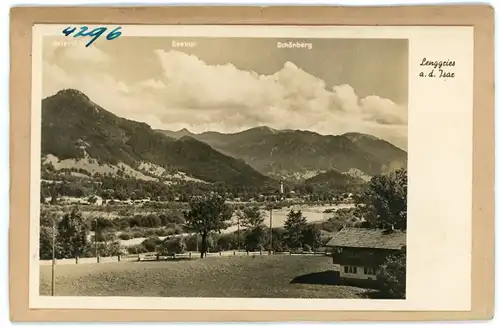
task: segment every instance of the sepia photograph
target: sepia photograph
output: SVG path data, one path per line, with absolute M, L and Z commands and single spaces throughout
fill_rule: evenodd
M 408 39 L 229 37 L 145 37 L 124 35 L 111 41 L 45 36 L 42 43 L 41 108 L 39 251 L 39 294 L 43 296 L 94 296 L 339 299 L 406 299 L 406 272 L 408 93 Z

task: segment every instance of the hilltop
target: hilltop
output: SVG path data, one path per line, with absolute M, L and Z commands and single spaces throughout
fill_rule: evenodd
M 258 185 L 268 183 L 271 179 L 253 169 L 242 160 L 233 158 L 216 150 L 206 143 L 188 136 L 183 136 L 177 139 L 169 137 L 152 129 L 149 125 L 119 117 L 96 104 L 80 91 L 68 89 L 42 100 L 42 161 L 57 169 L 77 169 L 86 173 L 118 173 L 145 180 L 172 179 L 187 179 L 204 182 L 221 182 L 231 185 Z

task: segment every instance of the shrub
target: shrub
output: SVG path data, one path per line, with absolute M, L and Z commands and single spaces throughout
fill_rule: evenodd
M 155 251 L 158 245 L 162 243 L 162 240 L 156 236 L 152 237 L 150 237 L 146 239 L 141 243 L 147 251 L 147 252 L 151 252 Z
M 303 246 L 303 251 L 307 252 L 311 252 L 312 250 L 311 246 L 307 244 Z
M 186 244 L 183 238 L 172 238 L 170 239 L 165 239 L 161 245 L 159 247 L 159 253 L 164 254 L 181 254 L 185 252 L 186 250 Z
M 159 229 L 158 228 L 155 232 L 157 236 L 167 236 L 169 235 L 169 231 L 167 229 L 163 228 Z
M 129 240 L 131 239 L 131 235 L 127 233 L 123 233 L 119 234 L 118 238 L 122 240 Z
M 127 250 L 129 254 L 137 254 L 146 253 L 147 251 L 147 250 L 142 243 L 138 245 L 132 245 L 127 247 Z
M 144 236 L 143 232 L 139 231 L 134 231 L 132 235 L 134 239 L 135 238 L 142 238 Z
M 381 284 L 381 291 L 389 297 L 399 299 L 404 299 L 406 292 L 406 252 L 402 251 L 396 255 L 392 255 L 387 258 L 381 267 L 378 274 L 378 279 Z
M 143 236 L 147 237 L 156 236 L 156 231 L 152 229 L 148 229 L 143 232 Z

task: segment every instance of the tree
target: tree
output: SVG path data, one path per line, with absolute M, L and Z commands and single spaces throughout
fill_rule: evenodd
M 76 207 L 70 213 L 66 213 L 57 226 L 58 234 L 58 241 L 60 245 L 62 256 L 66 258 L 73 258 L 80 257 L 87 249 L 89 245 L 89 241 L 87 237 L 89 233 L 89 229 L 80 212 Z
M 259 250 L 264 249 L 265 243 L 265 239 L 266 233 L 264 223 L 264 219 L 262 213 L 258 207 L 246 207 L 238 213 L 240 222 L 243 227 L 246 228 L 245 235 L 245 246 L 247 250 Z
M 237 235 L 234 233 L 224 233 L 226 234 L 221 234 L 217 239 L 216 245 L 219 250 L 221 251 L 225 251 L 237 248 L 238 244 Z
M 57 231 L 53 226 L 56 219 L 55 213 L 51 212 L 41 212 L 40 215 L 40 223 L 39 256 L 41 260 L 45 260 L 52 259 L 52 249 L 54 237 L 56 242 L 55 244 L 56 258 L 59 258 L 59 249 Z
M 266 241 L 266 236 L 267 234 L 264 225 L 260 225 L 246 231 L 245 234 L 245 246 L 248 251 L 261 250 L 265 249 Z
M 288 215 L 284 225 L 286 232 L 286 241 L 288 246 L 293 249 L 302 248 L 303 236 L 304 232 L 307 226 L 307 220 L 299 209 L 298 211 L 291 210 Z
M 42 189 L 40 191 L 40 202 L 41 204 L 45 204 L 46 200 Z
M 186 250 L 186 244 L 183 238 L 179 237 L 180 238 L 171 238 L 165 239 L 161 245 L 159 246 L 159 250 L 161 254 L 181 254 L 185 252 Z
M 57 201 L 58 193 L 56 189 L 57 188 L 52 188 L 51 191 L 51 195 L 50 204 L 53 205 L 57 204 Z
M 381 291 L 385 293 L 389 297 L 399 299 L 404 299 L 406 290 L 406 253 L 404 250 L 396 254 L 388 256 L 384 263 L 380 268 L 377 280 L 379 280 L 381 284 Z
M 367 187 L 363 192 L 358 200 L 360 203 L 358 209 L 366 221 L 366 225 L 372 228 L 379 228 L 383 229 L 392 228 L 406 230 L 407 220 L 407 169 L 399 169 L 390 173 L 373 177 Z
M 264 221 L 263 215 L 262 214 L 260 210 L 257 206 L 253 207 L 247 207 L 238 212 L 238 216 L 240 221 L 241 226 L 250 230 L 263 225 Z
M 162 243 L 162 241 L 159 237 L 155 236 L 151 236 L 146 239 L 141 243 L 147 251 L 148 252 L 152 252 L 156 251 L 157 247 Z
M 217 195 L 213 195 L 208 197 L 198 198 L 192 198 L 189 203 L 190 210 L 184 212 L 186 222 L 185 226 L 188 231 L 197 232 L 201 238 L 201 246 L 200 251 L 202 259 L 207 252 L 207 240 L 209 233 L 214 232 L 220 233 L 221 230 L 227 228 L 233 213 L 233 209 L 226 204 L 225 199 Z
M 317 225 L 313 224 L 308 224 L 305 228 L 303 232 L 303 243 L 304 247 L 308 245 L 310 249 L 314 250 L 318 249 L 321 245 L 321 231 Z

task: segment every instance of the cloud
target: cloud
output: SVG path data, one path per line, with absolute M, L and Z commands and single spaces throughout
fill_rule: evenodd
M 279 129 L 305 129 L 324 134 L 339 134 L 347 132 L 369 133 L 392 142 L 402 148 L 406 148 L 407 130 L 407 108 L 376 95 L 360 98 L 350 85 L 341 85 L 328 88 L 324 81 L 310 74 L 291 62 L 286 62 L 282 68 L 274 74 L 264 75 L 239 69 L 231 64 L 209 65 L 195 56 L 176 51 L 155 50 L 155 55 L 161 66 L 163 76 L 130 83 L 117 80 L 110 72 L 103 69 L 91 69 L 92 65 L 97 66 L 108 60 L 107 55 L 103 53 L 92 59 L 75 51 L 69 51 L 64 54 L 66 61 L 85 61 L 88 69 L 69 74 L 56 65 L 47 63 L 43 66 L 44 94 L 57 92 L 58 88 L 72 87 L 81 90 L 97 103 L 118 115 L 148 123 L 154 128 L 173 129 L 187 128 L 195 132 L 210 130 L 233 132 L 259 125 L 267 125 Z

